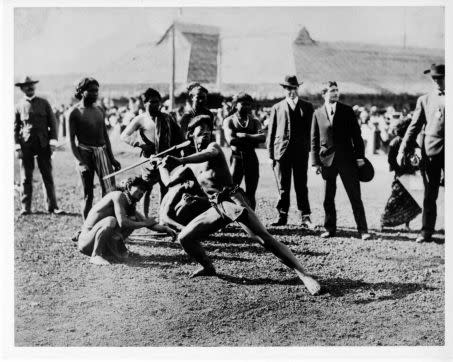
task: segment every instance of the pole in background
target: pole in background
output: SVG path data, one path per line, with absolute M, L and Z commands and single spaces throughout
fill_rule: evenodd
M 221 79 L 222 73 L 221 75 L 222 52 L 222 48 L 221 37 L 219 34 L 218 40 L 217 59 L 217 89 L 219 93 L 221 90 Z
M 170 111 L 174 109 L 174 99 L 175 77 L 175 22 L 173 22 L 171 32 L 171 41 L 170 45 L 171 51 L 170 50 L 171 56 L 171 76 L 169 94 L 169 103 Z

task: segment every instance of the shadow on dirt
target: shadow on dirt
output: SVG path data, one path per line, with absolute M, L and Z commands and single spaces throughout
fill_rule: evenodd
M 168 267 L 178 268 L 182 265 L 192 264 L 194 261 L 190 259 L 187 255 L 170 255 L 156 254 L 144 256 L 139 254 L 130 252 L 128 260 L 127 259 L 126 264 L 132 267 L 137 267 L 146 268 L 153 267 L 170 268 Z M 243 261 L 249 261 L 251 259 L 234 256 L 210 255 L 210 258 L 214 260 Z
M 243 285 L 300 285 L 301 281 L 296 277 L 289 279 L 279 280 L 268 278 L 260 278 L 252 279 L 245 277 L 239 277 L 223 274 L 219 274 L 216 276 L 220 279 L 231 283 Z
M 418 283 L 395 283 L 391 282 L 369 283 L 358 280 L 336 278 L 321 280 L 322 290 L 322 294 L 329 294 L 335 297 L 342 297 L 355 291 L 368 292 L 370 297 L 360 300 L 354 301 L 355 304 L 366 304 L 378 301 L 391 300 L 397 300 L 405 297 L 408 295 L 422 290 L 427 291 L 437 290 L 437 288 L 427 286 L 426 284 Z M 380 296 L 376 297 L 374 292 L 379 292 L 382 291 L 390 291 L 390 295 Z

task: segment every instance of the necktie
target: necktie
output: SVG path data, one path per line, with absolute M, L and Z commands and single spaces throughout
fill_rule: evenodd
M 334 116 L 334 112 L 333 108 L 331 108 L 331 111 L 330 114 L 332 118 Z

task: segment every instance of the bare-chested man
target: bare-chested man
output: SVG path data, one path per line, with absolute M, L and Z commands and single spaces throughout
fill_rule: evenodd
M 160 172 L 162 181 L 168 190 L 161 203 L 159 211 L 159 215 L 160 223 L 173 228 L 179 232 L 191 221 L 197 216 L 210 208 L 211 204 L 207 196 L 203 191 L 198 182 L 192 170 L 189 167 L 179 166 L 170 173 L 166 168 L 160 166 Z
M 103 177 L 121 168 L 120 163 L 114 158 L 110 142 L 105 123 L 105 116 L 101 107 L 96 104 L 98 98 L 99 84 L 94 78 L 83 78 L 79 83 L 76 89 L 75 97 L 81 101 L 76 104 L 70 112 L 68 125 L 71 148 L 73 154 L 77 161 L 82 182 L 84 197 L 82 208 L 82 215 L 85 220 L 92 206 L 94 195 L 93 196 L 94 182 L 94 174 L 97 173 L 102 191 L 102 196 L 116 189 L 115 178 L 110 178 L 104 181 Z
M 148 187 L 148 183 L 139 177 L 126 182 L 126 190 L 122 192 L 120 191 L 112 191 L 102 198 L 90 211 L 82 227 L 81 232 L 78 238 L 78 248 L 83 253 L 91 256 L 90 262 L 97 265 L 107 265 L 111 263 L 103 257 L 109 252 L 118 259 L 123 261 L 127 256 L 127 250 L 124 244 L 124 240 L 133 230 L 145 227 L 149 229 L 161 232 L 165 232 L 175 237 L 176 233 L 168 227 L 161 225 L 153 218 L 145 218 L 135 210 L 136 203 L 141 199 Z
M 194 118 L 188 125 L 188 135 L 193 138 L 197 153 L 179 159 L 168 155 L 163 161 L 163 165 L 170 167 L 182 164 L 199 164 L 200 168 L 196 174 L 198 181 L 206 193 L 211 196 L 212 207 L 192 220 L 179 234 L 178 239 L 185 251 L 203 266 L 193 273 L 191 277 L 206 275 L 216 275 L 215 269 L 200 243 L 200 239 L 204 238 L 230 223 L 236 220 L 250 236 L 275 255 L 287 266 L 295 271 L 310 293 L 314 295 L 319 293 L 320 285 L 316 280 L 306 273 L 302 266 L 286 245 L 274 239 L 262 224 L 254 212 L 244 199 L 243 192 L 239 187 L 234 185 L 225 156 L 219 145 L 214 142 L 210 142 L 212 130 L 209 117 L 202 115 Z
M 121 140 L 134 147 L 141 148 L 141 158 L 148 158 L 152 155 L 164 151 L 173 146 L 183 141 L 181 131 L 176 121 L 169 115 L 160 111 L 161 103 L 161 96 L 159 92 L 149 87 L 141 96 L 145 106 L 146 111 L 133 119 L 124 130 L 120 136 Z M 149 189 L 145 195 L 144 204 L 144 215 L 148 215 L 150 195 L 152 188 L 155 183 L 160 183 L 161 200 L 166 191 L 159 179 L 159 172 L 149 162 L 142 166 L 142 176 L 150 185 Z M 140 139 L 134 136 L 139 133 Z

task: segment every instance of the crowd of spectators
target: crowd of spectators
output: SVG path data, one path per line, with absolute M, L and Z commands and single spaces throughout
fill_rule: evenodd
M 387 154 L 391 140 L 395 137 L 395 126 L 399 120 L 410 119 L 412 114 L 405 107 L 397 111 L 392 105 L 385 108 L 379 108 L 375 106 L 367 107 L 356 105 L 353 108 L 357 117 L 357 120 L 361 126 L 362 136 L 365 142 L 366 152 L 368 155 L 377 154 Z M 117 139 L 123 130 L 135 116 L 145 111 L 143 103 L 139 97 L 129 97 L 126 103 L 119 103 L 110 98 L 103 98 L 100 104 L 104 111 L 106 116 L 105 121 L 110 134 L 113 140 Z M 231 102 L 223 101 L 221 107 L 211 110 L 215 117 L 215 129 L 216 141 L 223 147 L 226 143 L 222 128 L 223 120 L 234 112 Z M 54 111 L 56 115 L 58 132 L 60 138 L 66 137 L 66 122 L 69 112 L 70 106 L 63 104 L 59 106 L 54 106 Z M 253 117 L 259 120 L 262 124 L 263 131 L 266 131 L 271 109 L 270 107 L 257 106 L 252 112 Z M 162 106 L 162 111 L 170 114 L 179 122 L 186 109 L 187 105 L 181 105 L 174 110 L 170 110 L 168 99 Z

